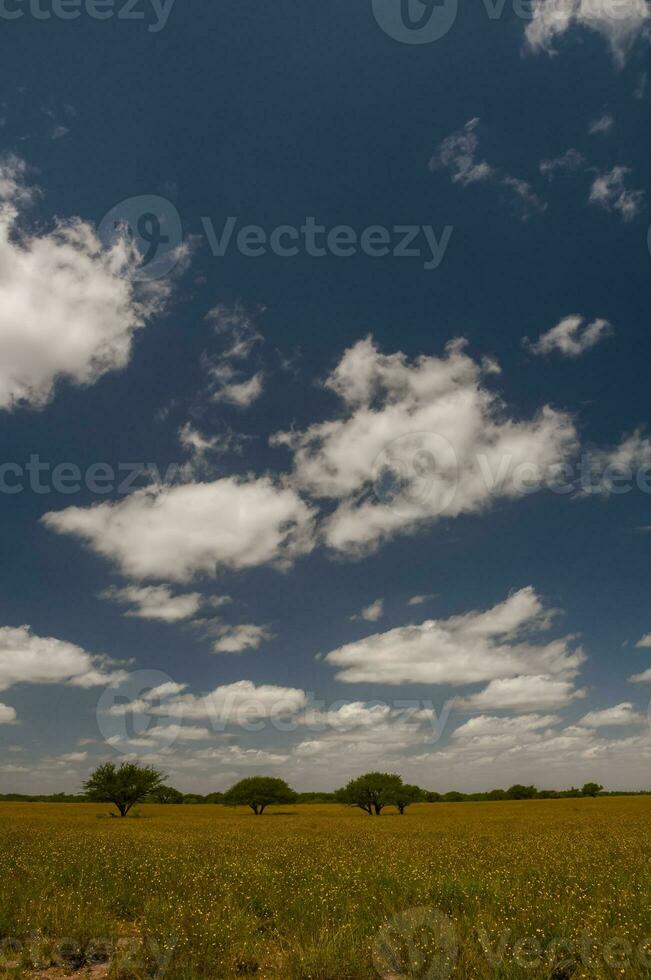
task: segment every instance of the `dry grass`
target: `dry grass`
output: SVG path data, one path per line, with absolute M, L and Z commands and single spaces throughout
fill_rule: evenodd
M 412 806 L 403 818 L 388 811 L 379 819 L 333 805 L 273 808 L 260 817 L 219 806 L 142 806 L 142 819 L 106 819 L 107 805 L 0 804 L 1 963 L 4 974 L 55 978 L 72 973 L 138 980 L 154 976 L 171 980 L 243 977 L 338 980 L 378 977 L 537 978 L 651 977 L 651 797 Z

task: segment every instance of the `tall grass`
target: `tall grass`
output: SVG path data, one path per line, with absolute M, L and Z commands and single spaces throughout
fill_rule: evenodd
M 0 965 L 5 975 L 46 975 L 54 965 L 69 971 L 100 963 L 108 976 L 124 980 L 259 977 L 334 980 L 379 977 L 552 978 L 651 978 L 651 797 L 412 806 L 404 817 L 388 811 L 379 819 L 333 805 L 288 806 L 256 818 L 248 811 L 212 806 L 142 806 L 142 819 L 101 820 L 109 805 L 0 804 Z

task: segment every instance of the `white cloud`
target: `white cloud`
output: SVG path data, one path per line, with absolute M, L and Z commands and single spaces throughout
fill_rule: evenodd
M 233 626 L 224 626 L 219 637 L 215 642 L 213 648 L 216 653 L 238 653 L 248 649 L 258 649 L 263 642 L 271 637 L 271 633 L 267 627 L 253 624 L 242 624 Z
M 630 173 L 630 168 L 622 166 L 615 166 L 609 171 L 597 175 L 594 179 L 591 187 L 589 199 L 590 203 L 597 205 L 610 212 L 618 212 L 624 221 L 628 222 L 634 219 L 642 209 L 645 195 L 643 190 L 632 190 L 625 187 L 625 176 Z
M 71 752 L 62 754 L 51 758 L 46 761 L 55 763 L 59 765 L 72 764 L 86 761 L 88 757 L 88 752 L 84 751 L 80 751 L 76 752 Z
M 208 369 L 211 385 L 211 399 L 216 402 L 225 402 L 240 408 L 248 407 L 259 398 L 263 390 L 263 375 L 261 371 L 243 380 L 240 373 L 229 364 L 211 365 Z
M 408 605 L 415 606 L 423 604 L 437 597 L 436 592 L 431 594 L 425 594 L 412 596 L 408 601 Z
M 640 673 L 633 675 L 629 677 L 629 682 L 634 683 L 651 683 L 651 668 L 649 668 L 644 671 Z
M 64 684 L 82 687 L 89 687 L 107 684 L 124 676 L 121 670 L 106 670 L 112 663 L 109 659 L 89 654 L 79 646 L 50 637 L 40 637 L 32 633 L 29 626 L 14 627 L 0 627 L 0 691 L 19 683 Z
M 402 352 L 384 356 L 369 337 L 348 349 L 325 383 L 344 403 L 344 417 L 311 426 L 304 432 L 279 433 L 271 441 L 276 445 L 287 445 L 294 453 L 294 483 L 313 495 L 341 501 L 322 529 L 327 545 L 338 550 L 357 554 L 377 546 L 382 540 L 441 518 L 480 511 L 499 497 L 518 497 L 524 492 L 516 476 L 523 465 L 537 467 L 542 473 L 565 461 L 574 450 L 577 436 L 570 416 L 545 406 L 532 421 L 517 421 L 507 415 L 502 399 L 483 384 L 484 375 L 496 372 L 493 364 L 480 366 L 464 353 L 462 341 L 449 344 L 444 357 L 422 356 L 412 363 Z
M 171 486 L 155 486 L 137 491 L 116 503 L 104 502 L 89 508 L 73 507 L 44 515 L 43 521 L 50 530 L 80 537 L 95 551 L 118 564 L 123 574 L 136 579 L 162 579 L 184 582 L 201 573 L 213 575 L 218 568 L 242 569 L 271 563 L 282 566 L 312 548 L 312 512 L 292 489 L 275 485 L 269 478 L 243 479 L 229 477 L 209 483 L 195 483 Z
M 455 699 L 455 706 L 465 710 L 507 709 L 516 711 L 557 708 L 566 705 L 575 699 L 586 696 L 585 690 L 576 690 L 572 681 L 547 674 L 539 675 L 523 675 L 493 680 L 481 691 L 463 698 Z
M 651 632 L 641 637 L 640 639 L 636 644 L 636 648 L 651 648 Z
M 562 155 L 556 158 L 548 159 L 541 162 L 539 166 L 540 171 L 546 178 L 550 180 L 558 173 L 572 173 L 582 168 L 585 163 L 585 160 L 582 154 L 574 148 L 570 148 Z
M 630 435 L 624 437 L 618 445 L 610 449 L 593 449 L 586 456 L 590 478 L 589 484 L 584 483 L 581 492 L 583 496 L 594 494 L 607 496 L 616 492 L 621 478 L 629 482 L 634 476 L 636 471 L 651 469 L 651 441 L 642 434 L 642 430 L 638 429 Z
M 173 594 L 167 586 L 150 586 L 146 587 L 128 586 L 120 589 L 113 587 L 104 591 L 100 597 L 136 607 L 126 611 L 125 615 L 131 617 L 162 621 L 171 623 L 190 618 L 196 614 L 202 604 L 203 598 L 200 593 Z
M 453 739 L 469 742 L 486 747 L 490 745 L 509 743 L 515 744 L 530 733 L 537 733 L 541 729 L 546 729 L 560 721 L 558 716 L 550 715 L 528 714 L 513 718 L 484 715 L 480 715 L 472 718 L 453 731 Z
M 534 192 L 528 182 L 503 172 L 484 161 L 477 160 L 479 141 L 477 133 L 479 118 L 472 118 L 462 128 L 444 139 L 441 143 L 436 154 L 429 161 L 429 170 L 449 170 L 453 183 L 459 183 L 463 186 L 482 181 L 490 181 L 508 189 L 520 216 L 525 220 L 535 213 L 543 212 L 547 206 Z
M 123 368 L 128 364 L 135 332 L 160 310 L 169 293 L 169 284 L 136 284 L 134 277 L 138 267 L 138 253 L 125 237 L 108 250 L 102 246 L 91 225 L 77 218 L 57 222 L 51 232 L 31 234 L 23 229 L 24 210 L 31 193 L 24 186 L 25 164 L 15 158 L 0 160 L 0 372 L 0 409 L 12 409 L 22 404 L 40 407 L 48 402 L 59 378 L 80 385 L 91 385 L 107 372 Z
M 487 162 L 476 159 L 479 143 L 477 132 L 479 117 L 468 120 L 463 128 L 447 137 L 441 142 L 437 154 L 432 157 L 429 163 L 429 170 L 446 169 L 450 171 L 452 181 L 467 186 L 468 184 L 489 179 L 493 174 L 493 169 Z
M 495 786 L 507 786 L 516 782 L 532 783 L 542 788 L 563 788 L 589 779 L 598 781 L 610 788 L 644 787 L 648 785 L 648 767 L 651 760 L 651 738 L 648 730 L 629 737 L 602 737 L 597 730 L 579 724 L 558 728 L 549 717 L 540 719 L 542 727 L 538 727 L 536 716 L 527 721 L 526 717 L 520 727 L 514 727 L 514 719 L 494 717 L 480 723 L 476 732 L 464 726 L 461 738 L 453 736 L 449 745 L 401 760 L 399 768 L 404 778 L 417 781 L 425 778 L 427 785 L 439 788 L 458 788 L 489 789 Z
M 204 356 L 203 365 L 209 377 L 210 395 L 213 402 L 224 402 L 240 408 L 246 408 L 259 398 L 263 391 L 264 373 L 260 371 L 246 377 L 240 366 L 236 367 L 234 363 L 246 361 L 250 358 L 256 346 L 264 341 L 255 324 L 257 316 L 264 311 L 263 308 L 251 312 L 238 303 L 233 306 L 218 305 L 209 312 L 206 318 L 217 334 L 225 337 L 227 346 L 217 358 Z
M 547 205 L 533 190 L 528 182 L 522 179 L 508 175 L 504 175 L 501 180 L 501 185 L 508 188 L 513 195 L 514 204 L 516 205 L 516 211 L 524 221 L 536 214 L 541 213 L 546 210 Z
M 247 679 L 221 686 L 204 695 L 184 694 L 159 706 L 153 705 L 149 709 L 151 714 L 162 714 L 168 717 L 181 717 L 191 719 L 210 719 L 214 726 L 229 724 L 242 725 L 254 719 L 261 719 L 294 715 L 307 705 L 307 696 L 303 690 L 273 685 L 256 685 Z
M 601 34 L 609 45 L 616 63 L 622 66 L 636 39 L 646 37 L 649 14 L 645 0 L 558 0 L 534 0 L 531 19 L 525 30 L 526 39 L 532 49 L 554 54 L 554 40 L 575 25 L 591 29 Z
M 0 703 L 0 724 L 13 724 L 16 720 L 16 712 L 14 708 L 3 703 Z M 13 747 L 14 752 L 18 750 Z
M 410 625 L 371 635 L 359 641 L 347 644 L 328 653 L 324 660 L 337 668 L 337 679 L 349 683 L 380 683 L 395 685 L 410 683 L 464 685 L 526 675 L 541 676 L 570 681 L 586 658 L 582 651 L 571 647 L 571 636 L 540 644 L 532 641 L 550 622 L 551 611 L 546 610 L 533 588 L 527 587 L 509 596 L 505 601 L 486 611 L 475 611 L 443 620 L 427 620 L 419 625 Z
M 611 130 L 614 124 L 614 118 L 611 114 L 607 113 L 591 122 L 588 129 L 590 135 L 607 133 Z
M 547 332 L 542 334 L 535 343 L 528 342 L 528 338 L 524 338 L 524 344 L 535 354 L 544 355 L 556 350 L 563 356 L 570 358 L 577 357 L 597 344 L 601 340 L 611 335 L 613 331 L 612 325 L 606 319 L 596 319 L 588 324 L 585 318 L 579 315 L 571 315 L 564 318 Z
M 370 622 L 376 622 L 382 617 L 384 610 L 384 600 L 380 598 L 374 601 L 362 609 L 359 614 L 351 617 L 354 620 L 362 620 Z
M 607 709 L 591 711 L 578 721 L 578 725 L 591 728 L 596 728 L 614 726 L 640 725 L 645 723 L 644 717 L 635 710 L 633 704 L 629 702 L 624 702 Z
M 169 746 L 175 743 L 206 741 L 211 740 L 215 737 L 208 727 L 177 724 L 167 724 L 163 725 L 154 725 L 141 735 L 128 738 L 118 735 L 109 737 L 106 741 L 114 747 L 127 748 L 134 750 L 151 749 L 155 750 L 161 746 Z
M 246 748 L 236 745 L 204 749 L 196 753 L 195 757 L 196 763 L 207 762 L 216 763 L 222 766 L 252 768 L 260 770 L 263 775 L 267 766 L 273 767 L 286 764 L 290 756 L 282 753 L 253 748 Z
M 256 326 L 256 320 L 259 315 L 264 312 L 264 307 L 253 310 L 245 308 L 241 303 L 236 303 L 232 306 L 218 304 L 210 310 L 206 317 L 216 333 L 226 337 L 228 346 L 221 356 L 227 359 L 247 359 L 257 345 L 262 343 L 264 339 Z

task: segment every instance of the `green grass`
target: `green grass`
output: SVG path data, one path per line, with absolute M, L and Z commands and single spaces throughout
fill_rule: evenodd
M 331 804 L 272 808 L 262 816 L 218 806 L 142 806 L 140 819 L 106 819 L 108 805 L 0 803 L 0 961 L 5 975 L 29 975 L 29 971 L 103 961 L 110 977 L 139 980 L 154 976 L 174 980 L 247 976 L 336 980 L 379 977 L 536 978 L 651 978 L 651 797 L 620 798 L 422 805 L 410 807 L 404 818 L 389 810 L 379 818 Z

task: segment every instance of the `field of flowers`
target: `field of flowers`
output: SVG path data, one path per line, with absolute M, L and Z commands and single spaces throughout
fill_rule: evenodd
M 108 805 L 0 804 L 0 975 L 57 978 L 65 975 L 168 980 L 254 976 L 261 978 L 459 978 L 649 978 L 651 974 L 651 797 L 414 805 L 403 816 L 387 811 L 379 818 L 333 805 L 308 805 L 271 809 L 262 816 L 218 806 L 142 806 L 137 818 L 108 819 Z

